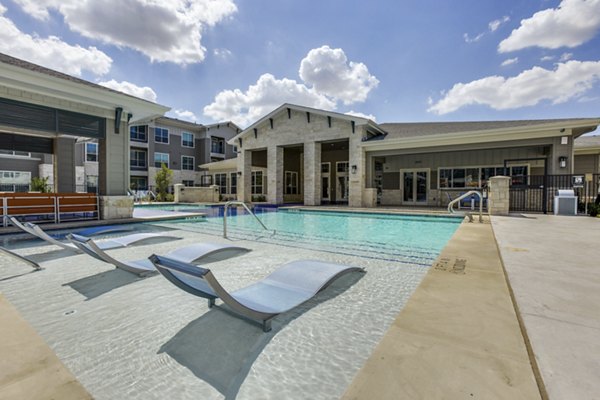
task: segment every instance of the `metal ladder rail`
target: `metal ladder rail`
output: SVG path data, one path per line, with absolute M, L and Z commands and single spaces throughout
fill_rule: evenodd
M 265 230 L 270 231 L 265 225 L 247 205 L 245 202 L 239 201 L 229 201 L 225 203 L 224 209 L 223 228 L 223 237 L 227 239 L 227 217 L 229 206 L 234 205 L 238 205 L 243 206 L 245 210 L 255 218 L 263 228 Z M 273 230 L 273 235 L 275 232 Z
M 451 201 L 448 205 L 448 212 L 452 214 L 456 212 L 454 211 L 453 205 L 458 203 L 463 199 L 470 196 L 475 195 L 479 196 L 479 222 L 482 223 L 483 221 L 482 213 L 483 203 L 483 197 L 480 191 L 472 190 L 467 192 L 455 199 Z M 465 211 L 465 215 L 469 217 L 469 222 L 473 222 L 473 217 L 471 212 Z

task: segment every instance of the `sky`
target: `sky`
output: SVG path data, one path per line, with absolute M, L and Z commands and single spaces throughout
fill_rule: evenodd
M 231 120 L 243 129 L 285 102 L 367 117 L 379 122 L 423 122 L 600 117 L 600 0 L 445 0 L 303 0 L 0 0 L 0 52 L 171 107 L 168 116 L 204 124 Z

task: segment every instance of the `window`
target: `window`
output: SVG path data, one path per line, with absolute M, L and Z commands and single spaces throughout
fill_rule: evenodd
M 26 192 L 30 190 L 31 172 L 15 171 L 0 171 L 0 191 L 15 192 Z
M 181 161 L 181 169 L 183 170 L 187 170 L 194 171 L 195 169 L 194 164 L 195 166 L 195 158 L 192 156 L 182 156 Z
M 219 173 L 221 174 L 216 174 L 214 175 L 215 185 L 219 186 L 219 193 L 222 194 L 226 194 L 227 192 L 227 174 L 225 173 Z
M 251 194 L 263 194 L 263 172 L 261 171 L 252 171 L 251 174 Z
M 193 187 L 194 185 L 194 181 L 192 180 L 182 180 L 182 184 L 187 187 Z
M 329 173 L 330 171 L 330 163 L 322 163 L 321 166 L 321 173 Z
M 293 195 L 298 194 L 298 173 L 293 171 L 285 171 L 285 194 L 288 195 Z
M 238 147 L 235 145 L 232 146 L 233 149 L 233 153 L 236 153 L 237 155 L 238 151 Z
M 86 162 L 97 162 L 98 160 L 98 144 L 89 142 L 85 144 L 85 158 Z
M 215 137 L 211 137 L 211 153 L 222 154 L 226 153 L 225 152 L 225 142 L 223 138 Z
M 133 176 L 131 177 L 130 178 L 130 188 L 135 191 L 140 190 L 146 190 L 148 189 L 147 182 L 147 178 L 145 177 L 137 177 Z
M 440 189 L 449 188 L 458 188 L 465 189 L 482 187 L 486 185 L 490 177 L 501 175 L 505 174 L 503 167 L 470 167 L 466 168 L 439 168 L 438 186 Z M 512 185 L 522 185 L 527 183 L 528 166 L 511 166 L 507 168 L 506 173 L 510 176 L 512 176 Z
M 146 158 L 147 152 L 144 150 L 131 149 L 130 152 L 130 166 L 134 169 L 146 168 L 147 164 L 146 162 Z
M 6 155 L 20 157 L 31 157 L 31 153 L 29 152 L 20 151 L 6 150 L 0 150 L 0 155 Z
M 212 185 L 212 175 L 204 175 L 202 176 L 201 177 L 201 185 L 202 187 L 206 187 Z
M 168 144 L 169 142 L 169 133 L 168 129 L 156 127 L 155 130 L 155 142 Z
M 168 169 L 169 165 L 169 154 L 165 153 L 155 152 L 154 155 L 154 166 L 157 168 L 161 168 L 163 163 Z
M 337 162 L 336 165 L 336 169 L 338 173 L 347 173 L 349 170 L 349 162 Z
M 130 140 L 135 141 L 143 142 L 147 142 L 147 126 L 145 125 L 138 125 L 136 126 L 131 126 L 130 129 Z
M 182 132 L 182 147 L 194 148 L 194 137 L 192 133 L 186 132 Z
M 230 194 L 237 194 L 237 173 L 235 172 L 230 174 Z

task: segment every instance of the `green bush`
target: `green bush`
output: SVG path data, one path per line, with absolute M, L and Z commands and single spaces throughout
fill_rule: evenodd
M 168 188 L 172 182 L 173 171 L 164 164 L 162 164 L 160 169 L 157 173 L 155 178 L 157 194 L 157 201 L 166 202 L 173 201 L 173 195 L 168 193 Z
M 600 210 L 600 206 L 595 204 L 596 203 L 589 203 L 588 206 L 588 214 L 593 217 L 595 217 L 599 214 Z
M 34 177 L 31 181 L 31 191 L 45 193 L 49 193 L 50 191 L 50 186 L 48 183 L 48 177 Z

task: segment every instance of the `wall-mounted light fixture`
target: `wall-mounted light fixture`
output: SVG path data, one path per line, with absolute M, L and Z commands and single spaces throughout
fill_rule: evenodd
M 559 167 L 562 168 L 566 168 L 567 166 L 567 157 L 565 156 L 561 156 L 558 158 L 559 162 Z
M 357 166 L 356 165 L 352 165 L 351 168 L 351 173 L 354 174 L 355 174 L 357 170 Z
M 242 171 L 237 171 L 237 175 L 240 176 L 242 175 Z

